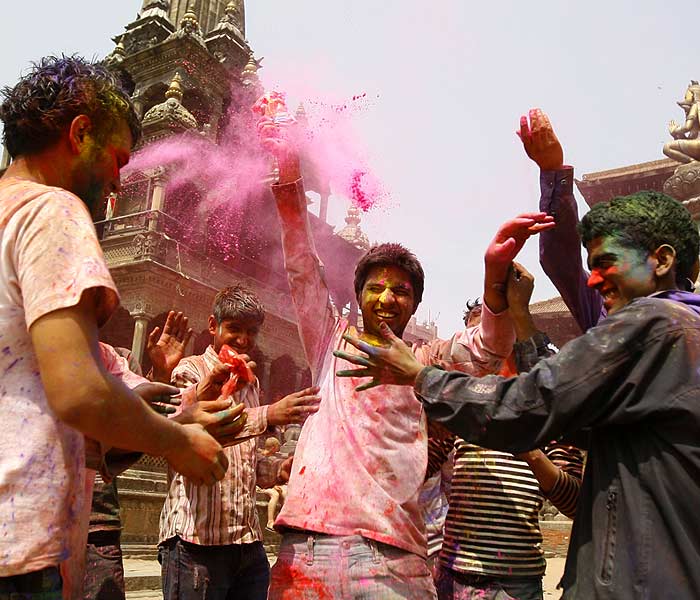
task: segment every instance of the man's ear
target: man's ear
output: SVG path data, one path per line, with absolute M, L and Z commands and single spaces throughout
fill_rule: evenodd
M 208 329 L 210 334 L 215 335 L 217 334 L 218 324 L 214 315 L 210 315 L 208 318 Z
M 72 121 L 69 130 L 69 144 L 71 149 L 74 154 L 80 154 L 87 142 L 87 138 L 92 128 L 92 123 L 90 118 L 86 115 L 77 115 Z
M 674 271 L 676 266 L 676 251 L 670 244 L 663 244 L 654 251 L 652 255 L 656 260 L 655 275 L 659 278 L 667 277 L 669 273 Z

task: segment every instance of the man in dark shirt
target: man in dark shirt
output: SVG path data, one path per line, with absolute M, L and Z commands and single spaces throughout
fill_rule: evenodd
M 374 347 L 352 337 L 348 340 L 366 355 L 336 354 L 361 367 L 360 373 L 377 383 L 412 385 L 428 416 L 470 442 L 512 452 L 528 450 L 553 439 L 585 432 L 589 440 L 588 459 L 562 583 L 565 599 L 696 598 L 700 583 L 697 565 L 700 531 L 697 525 L 700 471 L 700 373 L 696 365 L 700 354 L 700 296 L 682 290 L 686 279 L 697 279 L 700 244 L 697 228 L 686 208 L 668 196 L 653 192 L 644 192 L 595 205 L 582 220 L 580 231 L 591 271 L 587 285 L 600 291 L 608 318 L 568 344 L 554 357 L 543 359 L 530 372 L 511 378 L 489 376 L 479 379 L 420 365 L 403 342 L 385 330 L 386 347 Z

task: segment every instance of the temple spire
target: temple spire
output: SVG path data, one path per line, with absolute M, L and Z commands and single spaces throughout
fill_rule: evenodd
M 229 14 L 238 30 L 245 36 L 245 5 L 244 0 L 198 0 L 193 6 L 190 0 L 170 0 L 169 18 L 178 26 L 190 8 L 192 9 L 205 35 L 211 31 Z

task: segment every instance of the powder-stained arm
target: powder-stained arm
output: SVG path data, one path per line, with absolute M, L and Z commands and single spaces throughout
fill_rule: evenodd
M 602 299 L 598 291 L 587 286 L 588 273 L 583 266 L 581 255 L 581 242 L 577 229 L 578 221 L 578 211 L 573 191 L 574 167 L 565 166 L 555 171 L 541 171 L 540 176 L 541 195 L 539 209 L 555 218 L 556 228 L 540 233 L 540 262 L 544 271 L 556 287 L 583 332 L 596 325 L 606 313 L 603 308 Z
M 494 315 L 485 303 L 482 309 L 482 320 L 478 325 L 466 328 L 456 334 L 449 340 L 435 340 L 428 344 L 414 348 L 415 355 L 423 365 L 437 365 L 447 369 L 456 370 L 475 376 L 481 376 L 498 372 L 504 361 L 511 353 L 515 339 L 512 322 L 506 310 Z
M 272 189 L 275 197 L 282 233 L 282 241 L 285 263 L 292 297 L 296 311 L 300 336 L 308 363 L 315 381 L 322 365 L 336 321 L 328 287 L 324 277 L 322 264 L 316 251 L 308 219 L 303 182 L 300 178 L 292 182 L 273 185 Z
M 496 376 L 477 378 L 453 371 L 447 372 L 431 367 L 424 368 L 416 378 L 415 391 L 425 407 L 428 418 L 438 422 L 466 441 L 485 447 L 517 453 L 546 445 L 549 441 L 588 427 L 623 424 L 645 418 L 659 409 L 658 398 L 638 393 L 637 383 L 645 377 L 651 361 L 667 355 L 680 336 L 681 332 L 670 332 L 668 320 L 659 313 L 657 304 L 637 301 L 565 346 L 558 355 L 541 360 L 530 372 L 508 379 Z

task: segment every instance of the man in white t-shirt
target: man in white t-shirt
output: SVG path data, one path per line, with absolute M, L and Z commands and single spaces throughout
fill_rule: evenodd
M 117 307 L 119 299 L 96 236 L 89 209 L 99 207 L 108 193 L 119 192 L 119 170 L 128 162 L 131 148 L 141 134 L 138 118 L 129 99 L 113 75 L 104 68 L 75 57 L 44 58 L 12 89 L 4 89 L 0 115 L 4 125 L 4 142 L 14 161 L 0 180 L 0 409 L 4 426 L 0 441 L 0 597 L 40 593 L 44 599 L 60 598 L 62 586 L 60 567 L 75 551 L 81 551 L 79 531 L 89 514 L 84 502 L 84 434 L 102 444 L 164 456 L 176 470 L 201 483 L 212 483 L 222 478 L 228 465 L 220 444 L 199 425 L 180 425 L 153 412 L 141 398 L 108 373 L 100 358 L 97 329 Z

